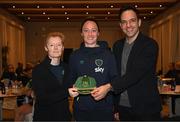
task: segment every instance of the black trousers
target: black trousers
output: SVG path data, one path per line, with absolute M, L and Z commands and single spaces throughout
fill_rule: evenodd
M 113 111 L 109 109 L 105 109 L 97 110 L 99 109 L 93 110 L 82 110 L 78 109 L 80 110 L 76 110 L 76 112 L 74 112 L 74 119 L 77 121 L 85 121 L 83 122 L 88 121 L 112 121 L 114 120 Z
M 151 114 L 144 114 L 146 113 L 139 114 L 138 112 L 138 115 L 135 111 L 134 112 L 132 108 L 121 106 L 119 106 L 119 117 L 120 121 L 161 121 L 161 119 L 162 121 L 160 112 L 155 113 Z
M 175 114 L 177 113 L 175 113 L 176 105 L 176 98 L 180 98 L 179 96 L 172 96 L 172 104 L 171 102 L 172 106 L 172 113 Z

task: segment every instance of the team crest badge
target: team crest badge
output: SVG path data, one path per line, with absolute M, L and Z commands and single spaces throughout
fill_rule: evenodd
M 101 59 L 97 59 L 96 58 L 95 63 L 97 67 L 95 68 L 95 72 L 99 72 L 103 73 L 104 69 L 105 68 L 100 67 L 103 65 L 103 60 Z

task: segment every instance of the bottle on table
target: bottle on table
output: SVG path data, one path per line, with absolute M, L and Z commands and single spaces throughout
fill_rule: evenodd
M 3 82 L 0 82 L 0 89 L 3 95 L 4 94 L 6 93 L 5 86 Z

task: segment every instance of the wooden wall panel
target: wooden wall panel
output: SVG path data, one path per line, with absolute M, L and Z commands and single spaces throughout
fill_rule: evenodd
M 172 57 L 171 55 L 172 53 L 171 48 L 172 50 L 171 46 L 172 48 L 171 44 L 172 38 L 171 40 L 172 35 L 171 30 L 172 30 L 171 26 L 172 22 L 169 21 L 171 20 L 168 20 L 164 22 L 161 27 L 162 37 L 162 47 L 161 45 L 162 49 L 162 63 L 163 71 L 167 71 L 168 69 L 168 65 L 171 61 L 172 63 Z
M 179 17 L 180 13 L 180 11 L 178 8 L 177 11 L 173 11 L 173 13 L 168 13 L 166 16 L 164 15 L 166 18 L 162 18 L 158 20 L 157 21 L 152 23 L 150 27 L 150 33 L 151 37 L 155 39 L 158 43 L 159 47 L 159 54 L 157 66 L 157 70 L 162 70 L 164 74 L 165 73 L 166 73 L 168 69 L 168 64 L 171 62 L 175 62 L 179 60 L 180 60 L 180 36 L 179 38 L 180 31 L 180 27 L 179 25 L 180 21 Z
M 1 40 L 0 44 L 1 50 L 2 51 L 2 48 L 7 47 L 8 51 L 7 56 L 7 64 L 12 64 L 16 67 L 17 66 L 17 62 L 21 61 L 21 62 L 25 64 L 25 48 L 24 27 L 20 24 L 5 16 L 0 14 L 0 23 L 1 31 L 0 36 Z M 2 61 L 0 62 L 1 68 L 0 66 L 1 71 L 0 73 L 2 74 L 3 67 L 2 66 Z M 2 52 L 1 53 L 1 60 L 2 58 Z
M 180 62 L 180 11 L 177 16 L 177 20 L 176 23 L 178 28 L 177 29 L 178 33 L 174 36 L 176 36 L 176 45 L 175 43 L 176 47 L 175 53 L 177 57 L 177 61 L 178 59 Z
M 25 48 L 24 31 L 22 29 L 15 26 L 7 22 L 6 31 L 7 41 L 7 45 L 9 49 L 8 58 L 8 63 L 10 64 L 14 64 L 12 65 L 17 66 L 17 63 L 20 62 L 24 63 L 25 65 Z
M 0 63 L 0 76 L 2 73 L 2 50 L 3 36 L 3 25 L 2 16 L 0 14 L 0 32 L 2 32 L 0 35 L 0 60 L 1 58 Z
M 152 28 L 151 31 L 151 35 L 150 36 L 157 41 L 159 47 L 159 51 L 157 65 L 157 71 L 161 70 L 162 68 L 162 64 L 161 66 L 162 63 L 162 59 L 161 61 L 162 57 L 162 52 L 161 48 L 162 50 L 161 44 L 162 46 L 162 38 L 161 40 L 162 35 L 161 30 L 161 26 L 159 25 L 157 26 Z

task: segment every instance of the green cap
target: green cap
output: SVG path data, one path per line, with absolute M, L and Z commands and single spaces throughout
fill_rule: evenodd
M 79 93 L 82 94 L 90 94 L 90 93 L 96 86 L 96 80 L 92 77 L 86 75 L 78 77 L 75 83 L 75 87 L 77 88 Z

